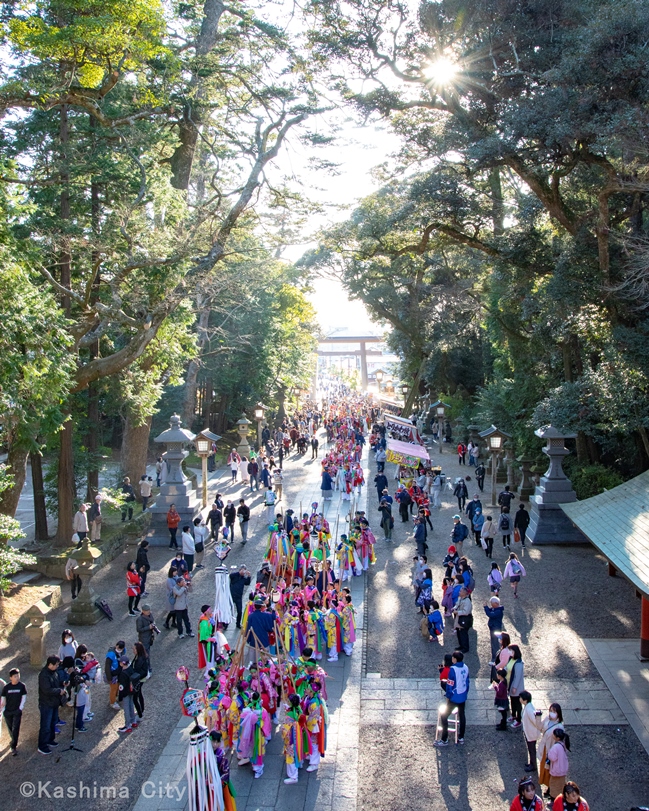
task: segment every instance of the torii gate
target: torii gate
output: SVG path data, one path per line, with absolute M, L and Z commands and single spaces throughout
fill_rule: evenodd
M 332 356 L 351 355 L 360 356 L 361 374 L 361 386 L 366 391 L 368 384 L 367 359 L 368 355 L 383 356 L 383 351 L 368 350 L 366 345 L 369 343 L 384 343 L 384 338 L 379 336 L 330 336 L 319 339 L 318 344 L 359 344 L 360 348 L 356 350 L 346 351 L 342 352 L 318 350 L 318 356 Z

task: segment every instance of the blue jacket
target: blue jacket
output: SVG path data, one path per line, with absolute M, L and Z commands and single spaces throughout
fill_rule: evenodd
M 444 629 L 444 620 L 441 611 L 436 610 L 428 615 L 428 622 L 429 632 L 431 636 L 442 634 Z
M 488 618 L 488 626 L 491 631 L 502 631 L 502 627 L 504 611 L 504 607 L 500 606 L 493 608 L 489 606 L 484 606 L 484 611 Z
M 414 539 L 416 543 L 421 543 L 425 542 L 426 536 L 424 524 L 420 523 L 415 526 L 414 533 Z
M 482 505 L 480 500 L 473 500 L 468 502 L 465 511 L 466 513 L 472 521 L 476 512 L 478 509 L 482 510 Z
M 446 684 L 446 697 L 454 703 L 458 704 L 466 702 L 470 686 L 470 679 L 468 667 L 462 662 L 453 665 L 450 669 Z
M 328 471 L 324 470 L 322 475 L 321 488 L 322 491 L 327 491 L 332 490 L 332 478 Z
M 483 513 L 480 511 L 475 513 L 472 522 L 473 527 L 474 531 L 481 531 L 483 526 L 485 522 L 485 518 Z
M 468 528 L 463 523 L 459 522 L 460 523 L 455 524 L 452 531 L 452 543 L 455 544 L 462 542 L 468 537 Z

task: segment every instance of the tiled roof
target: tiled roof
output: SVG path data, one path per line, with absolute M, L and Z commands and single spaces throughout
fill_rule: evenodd
M 627 577 L 640 592 L 649 597 L 649 470 L 619 486 L 586 500 L 560 505 L 568 517 L 591 541 L 621 574 Z

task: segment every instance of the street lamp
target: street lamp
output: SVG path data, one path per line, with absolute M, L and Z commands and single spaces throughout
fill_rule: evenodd
M 511 435 L 498 429 L 493 424 L 490 428 L 478 434 L 481 438 L 486 440 L 488 449 L 491 453 L 492 479 L 492 486 L 491 501 L 493 507 L 497 502 L 496 492 L 497 488 L 496 484 L 497 472 L 497 460 L 500 453 L 502 451 L 505 440 L 510 439 Z
M 378 393 L 380 396 L 381 390 L 381 383 L 384 377 L 384 373 L 382 369 L 378 369 L 375 373 L 375 378 L 377 382 L 378 388 Z
M 195 441 L 197 454 L 201 457 L 202 467 L 202 505 L 204 509 L 207 505 L 208 489 L 208 479 L 207 462 L 211 449 L 211 445 L 221 439 L 221 437 L 213 433 L 206 428 L 196 436 Z
M 451 409 L 449 405 L 440 400 L 438 400 L 430 406 L 434 411 L 437 418 L 439 453 L 441 454 L 443 451 L 444 425 L 445 414 L 447 409 Z
M 257 422 L 257 439 L 258 449 L 261 450 L 262 438 L 261 439 L 262 428 L 262 424 L 267 407 L 260 402 L 258 402 L 254 410 L 254 417 Z

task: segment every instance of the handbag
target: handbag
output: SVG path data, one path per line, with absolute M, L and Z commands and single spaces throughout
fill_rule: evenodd
M 520 532 L 518 528 L 515 528 L 514 531 L 514 540 L 515 542 L 519 542 L 521 541 L 521 537 Z
M 204 543 L 201 541 L 195 543 L 195 552 L 198 553 L 204 552 Z
M 458 626 L 462 629 L 469 629 L 473 627 L 473 617 L 471 613 L 467 615 L 462 615 L 458 616 Z

